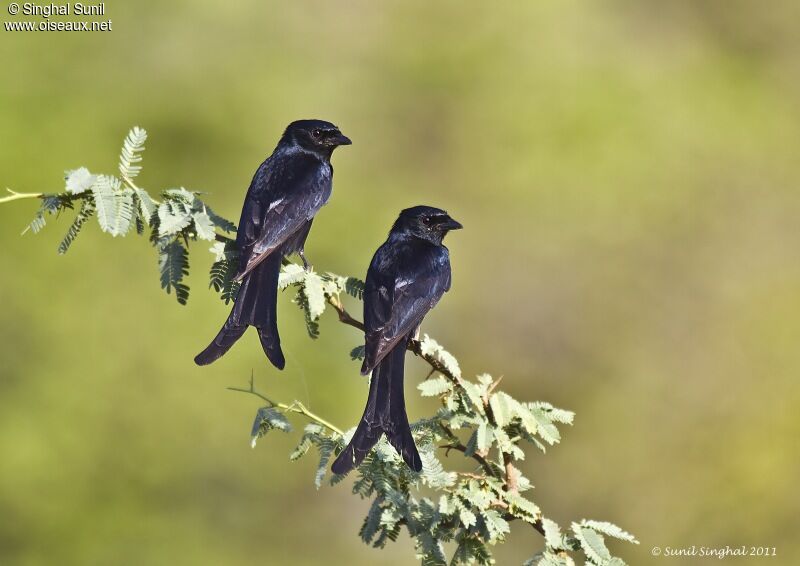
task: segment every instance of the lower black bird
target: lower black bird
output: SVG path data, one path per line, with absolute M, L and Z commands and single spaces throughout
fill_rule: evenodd
M 375 253 L 367 273 L 364 295 L 365 357 L 361 370 L 363 376 L 373 371 L 365 411 L 351 441 L 331 466 L 333 473 L 344 474 L 358 466 L 383 434 L 412 470 L 421 471 L 422 464 L 411 433 L 404 400 L 404 358 L 408 342 L 413 338 L 423 319 L 450 287 L 451 273 L 448 249 L 441 243 L 448 231 L 462 228 L 461 224 L 454 220 L 443 210 L 426 206 L 417 206 L 402 211 L 391 229 L 388 239 Z
M 330 161 L 334 148 L 352 143 L 334 124 L 320 120 L 301 120 L 292 123 L 287 127 L 272 155 L 264 161 L 255 173 L 244 202 L 236 239 L 240 262 L 235 277 L 241 284 L 229 317 L 210 345 L 194 359 L 198 365 L 210 364 L 225 354 L 250 326 L 257 327 L 262 347 L 268 358 L 278 369 L 283 369 L 285 362 L 279 339 L 276 310 L 278 279 L 283 257 L 297 252 L 308 267 L 303 250 L 314 216 L 331 196 L 333 170 Z

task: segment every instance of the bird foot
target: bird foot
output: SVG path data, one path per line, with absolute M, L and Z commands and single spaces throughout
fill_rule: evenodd
M 303 263 L 304 269 L 306 271 L 311 271 L 313 270 L 313 266 L 309 263 L 303 251 L 297 252 L 300 257 Z

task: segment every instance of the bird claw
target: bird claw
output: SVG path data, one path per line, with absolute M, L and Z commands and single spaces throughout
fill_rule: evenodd
M 298 253 L 303 263 L 304 269 L 306 271 L 311 271 L 313 270 L 313 266 L 307 260 L 303 251 L 298 252 Z

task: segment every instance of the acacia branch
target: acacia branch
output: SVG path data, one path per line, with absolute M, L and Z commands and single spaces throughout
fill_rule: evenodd
M 295 401 L 290 404 L 274 401 L 258 391 L 254 388 L 253 376 L 251 374 L 250 383 L 250 387 L 246 389 L 234 387 L 228 387 L 228 390 L 252 394 L 256 396 L 268 403 L 270 407 L 278 408 L 284 411 L 302 414 L 310 420 L 343 437 L 343 431 L 326 420 L 307 409 L 301 402 Z
M 477 461 L 488 475 L 501 481 L 508 492 L 515 493 L 519 492 L 518 480 L 520 472 L 513 462 L 513 458 L 511 454 L 501 451 L 503 463 L 504 474 L 499 474 L 484 457 L 476 453 L 472 453 L 471 457 Z M 457 386 L 460 386 L 459 379 L 438 360 L 434 357 L 423 353 L 420 340 L 409 340 L 407 349 L 427 362 L 432 367 L 432 372 L 438 372 L 446 377 Z M 331 295 L 327 297 L 327 301 L 338 314 L 340 322 L 358 329 L 364 332 L 365 328 L 363 323 L 349 314 L 338 296 Z M 497 426 L 488 398 L 491 393 L 499 384 L 502 379 L 502 376 L 490 385 L 484 398 L 484 409 L 491 424 Z M 452 449 L 467 455 L 466 447 L 450 432 L 455 442 L 439 447 L 448 451 Z M 533 523 L 528 523 L 537 531 L 544 536 L 544 529 L 540 519 Z M 516 519 L 514 515 L 508 515 L 505 519 L 510 520 Z
M 121 173 L 121 177 L 124 183 L 134 190 L 138 191 L 142 191 L 146 192 L 154 204 L 158 206 L 162 203 L 148 194 L 150 193 L 136 185 L 132 179 L 127 175 Z M 215 228 L 215 241 L 225 243 L 232 241 L 232 239 L 222 235 L 216 232 L 216 226 Z
M 489 507 L 500 512 L 506 521 L 521 520 L 530 525 L 540 534 L 545 535 L 542 515 L 531 506 L 525 506 L 519 492 L 527 483 L 516 466 L 514 453 L 523 437 L 530 439 L 526 427 L 515 433 L 508 452 L 508 437 L 499 435 L 503 431 L 489 401 L 495 393 L 502 377 L 490 383 L 481 377 L 479 386 L 462 378 L 456 362 L 432 340 L 419 341 L 416 336 L 407 340 L 405 348 L 424 360 L 430 368 L 425 380 L 437 373 L 453 386 L 442 383 L 441 399 L 445 408 L 429 419 L 423 419 L 417 426 L 432 427 L 432 438 L 447 457 L 452 448 L 479 465 L 466 472 L 450 472 L 444 486 L 430 483 L 429 487 L 443 492 L 457 505 L 460 497 L 462 510 L 470 502 L 484 509 L 484 505 L 473 501 L 471 493 L 474 481 L 480 482 L 480 489 L 491 496 Z M 229 390 L 255 395 L 269 407 L 259 411 L 259 415 L 277 410 L 283 413 L 297 413 L 329 432 L 325 433 L 311 426 L 304 436 L 298 454 L 312 444 L 319 449 L 321 458 L 316 481 L 319 488 L 328 460 L 333 452 L 338 450 L 343 431 L 330 422 L 311 411 L 299 401 L 288 403 L 279 402 L 256 390 L 252 374 L 248 388 L 228 387 Z M 471 539 L 478 545 L 473 551 L 465 545 L 466 554 L 479 559 L 481 549 L 489 556 L 488 545 L 503 539 L 495 532 L 485 536 L 460 526 L 462 518 L 451 512 L 452 517 L 438 519 L 430 524 L 442 531 L 419 532 L 418 527 L 404 517 L 385 524 L 381 515 L 380 537 L 375 544 L 385 542 L 387 535 L 392 541 L 403 524 L 424 548 L 427 542 L 421 536 L 429 534 L 439 540 L 450 540 L 451 535 L 461 537 L 459 545 Z M 317 298 L 322 292 L 326 301 L 336 312 L 340 322 L 366 332 L 364 322 L 354 317 L 346 310 L 340 293 L 359 294 L 353 291 L 363 284 L 331 274 L 329 279 L 292 278 L 293 284 L 301 285 L 301 291 L 310 299 L 312 290 Z M 84 206 L 98 203 L 94 199 L 101 197 L 93 185 L 91 191 L 81 183 L 81 193 L 64 192 L 59 194 L 19 193 L 7 188 L 8 196 L 0 196 L 0 204 L 25 199 L 43 199 L 43 206 L 37 214 L 35 227 L 44 225 L 44 213 L 55 215 L 81 201 Z M 377 493 L 375 503 L 382 506 L 389 501 L 395 502 L 390 489 L 408 498 L 409 509 L 416 504 L 409 490 L 419 477 L 403 469 L 392 470 L 388 475 L 376 470 L 375 477 L 370 477 L 370 470 L 361 469 L 369 492 L 357 491 L 363 498 Z M 135 191 L 139 199 L 144 200 L 145 190 L 137 186 L 131 173 L 139 172 L 140 167 L 128 167 L 141 160 L 135 155 L 142 151 L 146 132 L 134 129 L 125 141 L 118 177 L 114 177 L 114 190 L 119 188 L 117 179 L 121 180 L 123 189 L 112 191 L 115 198 L 126 198 L 125 207 L 130 208 L 130 193 Z M 184 227 L 176 232 L 169 232 L 167 242 L 180 244 L 177 254 L 159 248 L 159 255 L 169 260 L 178 261 L 182 272 L 188 268 L 185 257 L 189 242 L 200 239 L 197 221 L 195 202 L 205 206 L 202 200 L 193 198 L 191 210 L 183 206 Z M 146 211 L 135 208 L 136 226 L 142 233 L 143 223 L 152 229 L 151 239 L 167 237 L 160 231 L 159 224 L 146 217 Z M 225 257 L 216 263 L 217 272 L 212 270 L 212 281 L 217 288 L 219 266 L 227 273 L 235 260 L 235 245 L 225 246 Z M 235 241 L 217 232 L 229 230 L 230 224 L 222 218 L 212 218 L 216 242 L 231 243 Z M 121 221 L 118 213 L 106 212 L 99 220 L 104 231 L 116 234 L 114 227 Z M 87 217 L 83 208 L 61 247 L 65 250 Z M 460 430 L 476 425 L 477 430 L 469 430 L 474 436 L 465 444 L 450 428 L 450 418 Z M 183 288 L 183 303 L 188 290 L 181 276 L 169 279 L 166 290 Z M 167 191 L 161 193 L 162 203 L 148 196 L 157 207 L 163 207 L 180 198 Z M 303 304 L 308 324 L 313 336 L 317 319 L 309 304 Z M 496 439 L 487 441 L 482 435 L 488 424 Z M 378 526 L 366 537 L 362 536 L 368 543 L 378 531 Z M 478 441 L 489 446 L 481 450 L 474 449 Z M 577 550 L 587 545 L 570 545 L 570 550 Z M 525 422 L 524 414 L 515 409 L 515 414 Z M 398 486 L 389 485 L 387 478 L 398 481 Z M 549 548 L 549 551 L 565 555 L 565 551 Z M 130 218 L 126 218 L 126 232 L 130 227 Z M 480 398 L 476 398 L 475 391 L 482 391 Z M 224 287 L 223 296 L 229 298 L 226 294 L 228 287 Z M 426 559 L 433 553 L 425 550 Z M 498 453 L 494 456 L 495 440 Z M 223 285 L 230 284 L 226 276 Z M 462 529 L 455 533 L 449 533 L 455 529 Z
M 470 456 L 480 464 L 487 474 L 496 478 L 496 474 L 492 467 L 486 459 L 480 455 L 473 452 Z M 446 452 L 452 449 L 467 455 L 467 450 L 465 446 L 459 442 L 456 442 L 438 447 L 446 450 Z
M 42 193 L 19 193 L 12 190 L 6 187 L 6 191 L 11 195 L 4 197 L 0 197 L 0 204 L 17 200 L 26 199 L 37 198 L 41 198 L 45 195 Z
M 458 377 L 453 374 L 438 360 L 434 357 L 423 353 L 421 347 L 421 341 L 412 338 L 407 345 L 407 350 L 413 353 L 424 360 L 431 366 L 432 370 L 443 375 L 453 382 L 458 384 Z M 358 329 L 364 332 L 365 328 L 363 323 L 349 314 L 339 297 L 331 295 L 326 298 L 328 303 L 337 312 L 340 322 Z

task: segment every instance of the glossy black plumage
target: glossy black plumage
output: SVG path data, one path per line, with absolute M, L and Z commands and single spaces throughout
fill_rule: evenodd
M 199 366 L 209 364 L 225 354 L 250 326 L 256 327 L 265 353 L 270 361 L 279 369 L 283 369 L 285 361 L 280 345 L 276 310 L 278 278 L 283 257 L 295 253 L 300 253 L 305 265 L 304 245 L 314 217 L 331 196 L 333 169 L 330 163 L 331 154 L 336 147 L 352 143 L 332 123 L 317 120 L 303 120 L 294 122 L 288 126 L 271 156 L 264 161 L 256 172 L 246 195 L 238 228 L 236 242 L 239 253 L 239 265 L 235 278 L 241 285 L 229 317 L 210 345 L 194 359 Z
M 375 253 L 367 273 L 364 295 L 365 356 L 361 371 L 363 375 L 373 371 L 365 411 L 351 441 L 332 465 L 332 470 L 339 474 L 346 473 L 361 463 L 383 433 L 413 471 L 421 471 L 422 464 L 412 436 L 404 403 L 404 359 L 408 342 L 415 334 L 424 317 L 450 288 L 451 280 L 449 253 L 442 241 L 447 232 L 462 227 L 442 210 L 425 206 L 419 206 L 402 211 L 387 240 Z

